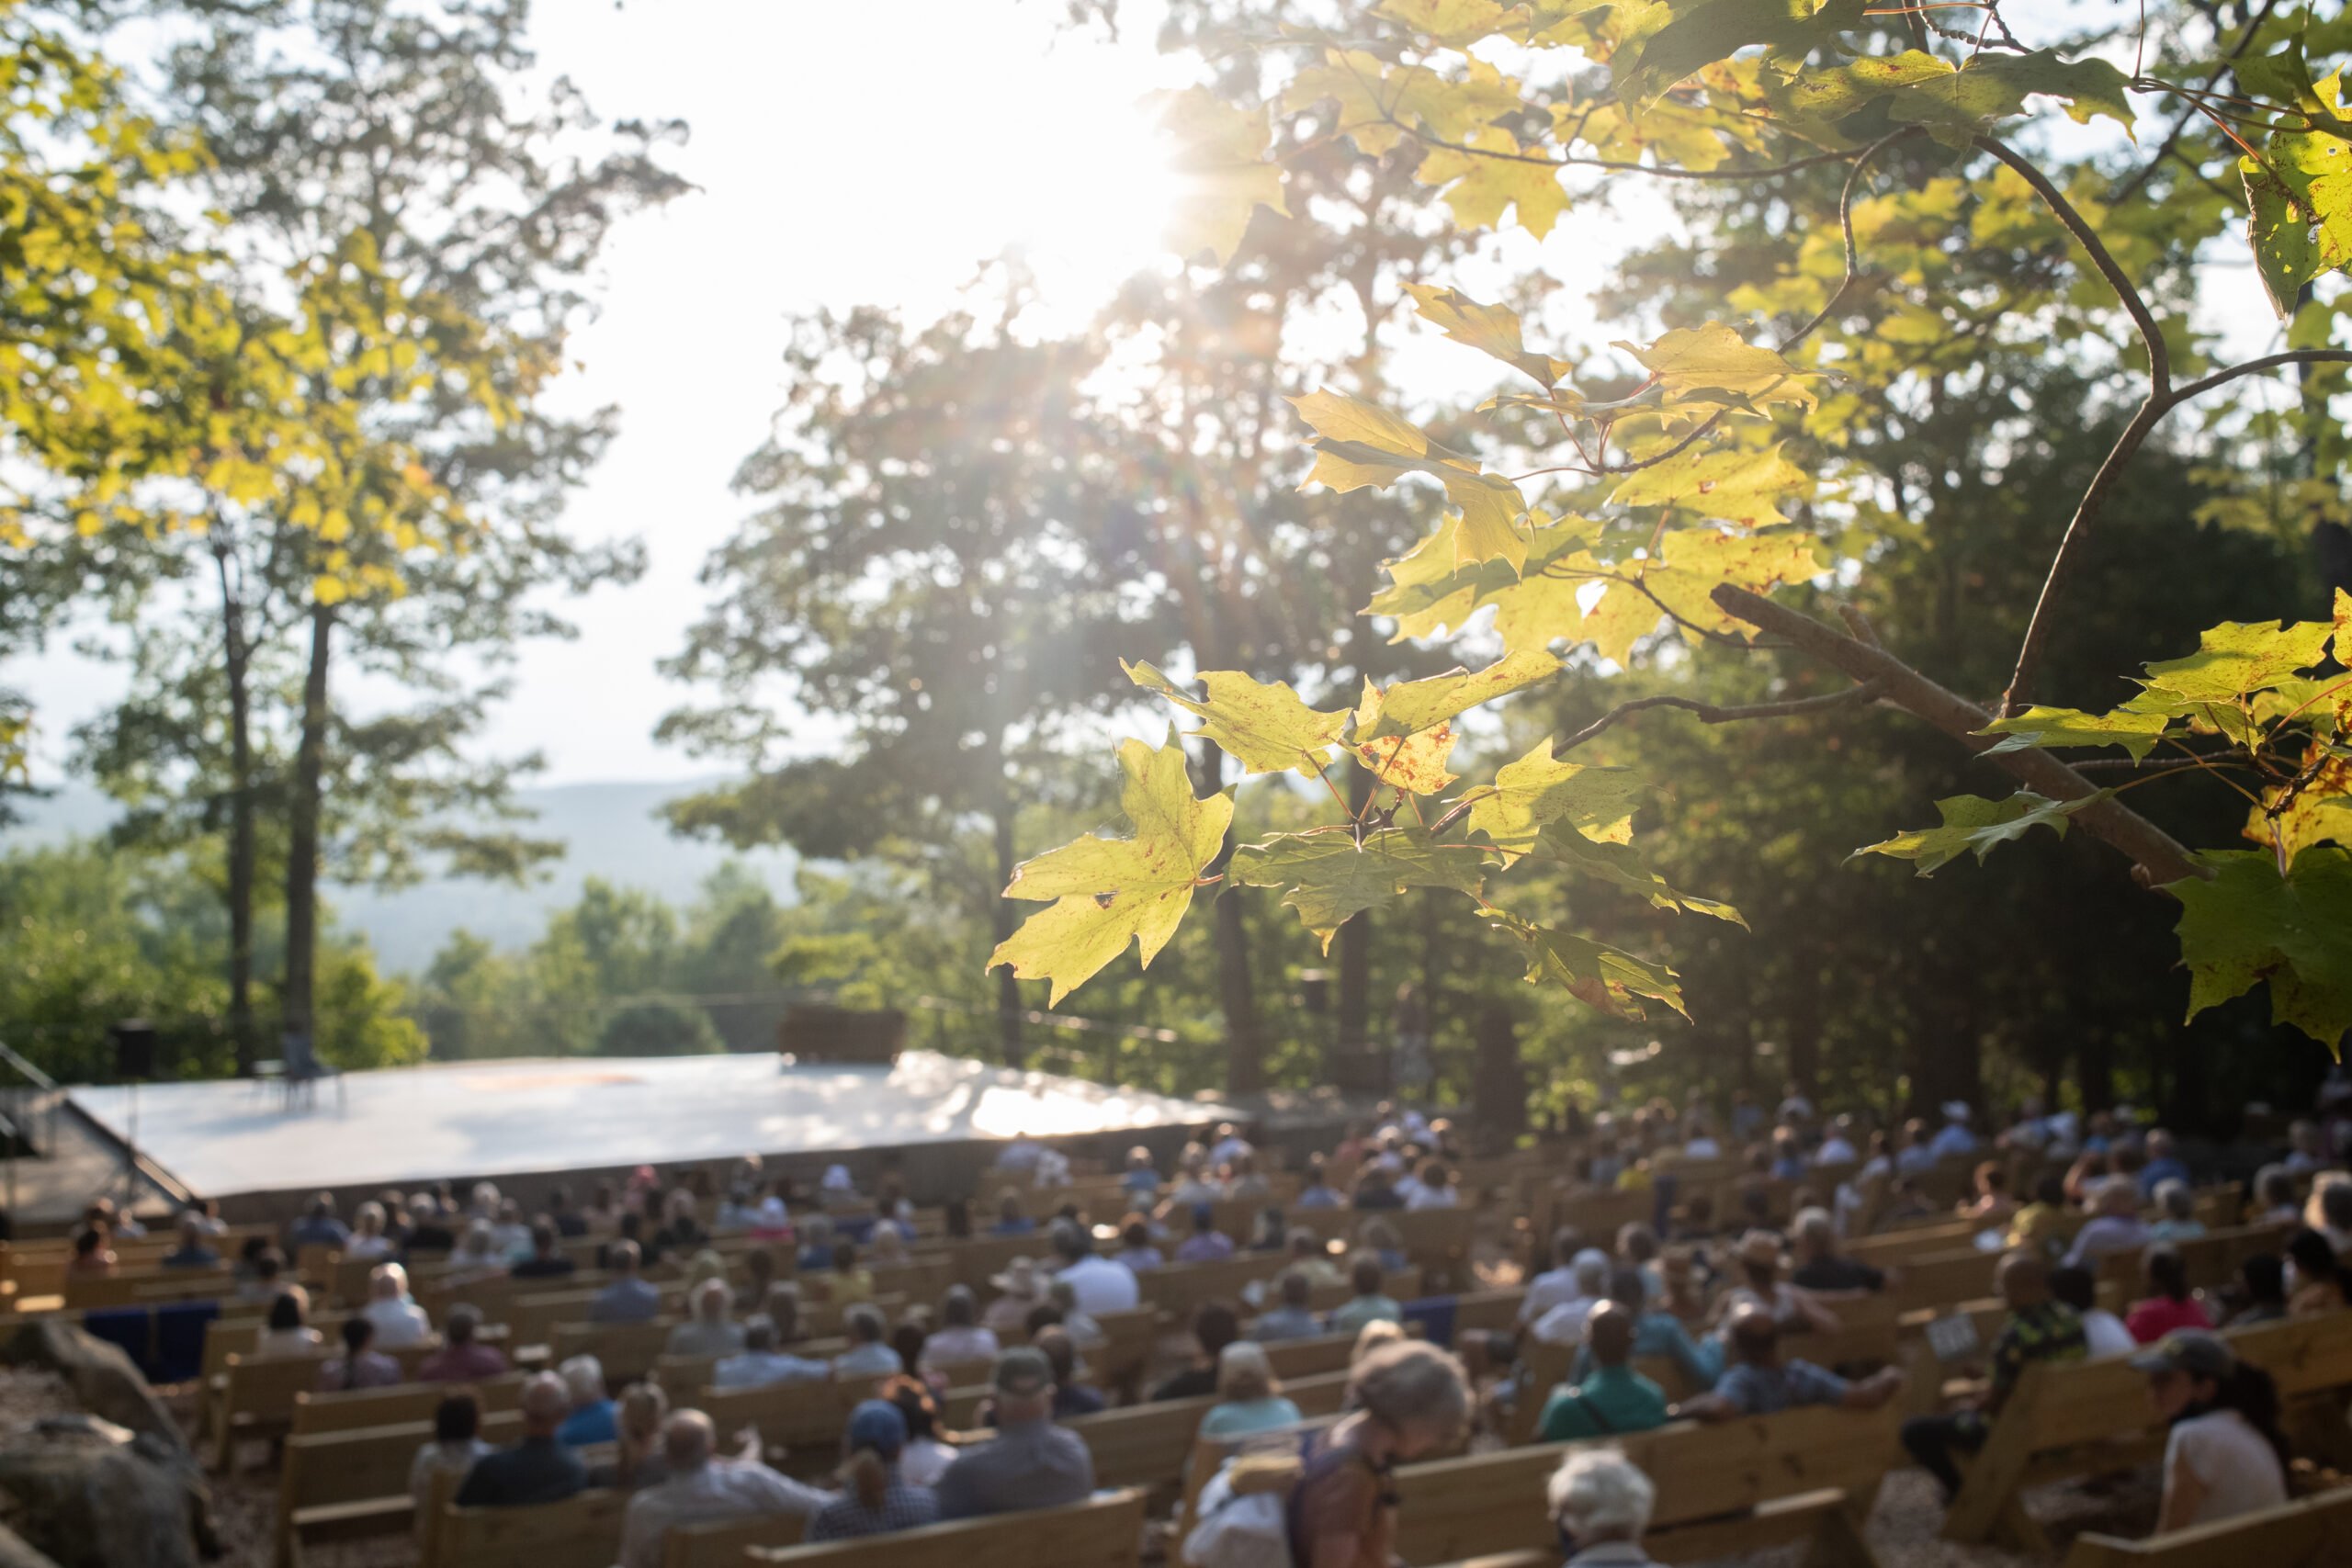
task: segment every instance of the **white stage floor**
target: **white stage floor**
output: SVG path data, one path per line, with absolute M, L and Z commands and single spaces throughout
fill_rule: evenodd
M 747 1153 L 828 1152 L 1031 1135 L 1057 1136 L 1198 1123 L 1227 1114 L 1216 1106 L 910 1050 L 891 1068 L 785 1064 L 774 1055 L 538 1059 L 451 1063 L 347 1076 L 340 1112 L 334 1084 L 320 1085 L 315 1107 L 281 1111 L 277 1088 L 238 1079 L 153 1084 L 136 1089 L 139 1150 L 199 1194 L 219 1197 L 311 1188 L 396 1185 L 449 1176 L 489 1176 L 723 1158 Z M 74 1087 L 73 1100 L 118 1136 L 130 1134 L 132 1089 Z

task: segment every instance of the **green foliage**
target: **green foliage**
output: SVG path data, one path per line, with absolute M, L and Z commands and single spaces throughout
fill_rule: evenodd
M 1973 853 L 1980 863 L 1997 845 L 2020 839 L 2035 826 L 2047 826 L 2063 837 L 2071 813 L 2089 801 L 2053 801 L 2029 791 L 2020 791 L 1999 802 L 1969 795 L 1936 801 L 1941 822 L 1937 828 L 1909 831 L 1855 851 L 1855 855 L 1872 853 L 1916 862 L 1917 875 L 1928 876 L 1962 853 Z
M 2188 1017 L 2267 982 L 2273 1019 L 2324 1042 L 2337 1041 L 2352 1027 L 2352 852 L 2333 846 L 2305 852 L 2283 872 L 2274 857 L 2256 851 L 2217 853 L 2208 858 L 2215 874 L 2209 880 L 2191 879 L 2172 888 L 2183 906 L 2177 931 L 2192 979 Z
M 648 1001 L 625 1005 L 609 1017 L 598 1036 L 597 1050 L 601 1055 L 622 1057 L 714 1054 L 726 1048 L 707 1013 L 699 1007 L 662 1001 Z

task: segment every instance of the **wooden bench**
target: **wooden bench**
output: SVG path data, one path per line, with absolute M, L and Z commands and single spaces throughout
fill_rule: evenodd
M 473 1393 L 484 1415 L 518 1409 L 524 1374 L 513 1373 L 471 1383 L 405 1383 L 386 1387 L 330 1393 L 302 1392 L 295 1395 L 289 1428 L 294 1436 L 316 1435 L 431 1421 L 444 1398 L 463 1389 Z
M 1654 1560 L 1668 1562 L 1704 1561 L 1713 1556 L 1739 1557 L 1753 1546 L 1810 1542 L 1804 1568 L 1876 1568 L 1876 1559 L 1856 1527 L 1854 1503 L 1849 1492 L 1833 1488 L 1770 1499 L 1726 1522 L 1721 1533 L 1696 1527 L 1686 1528 L 1668 1539 Z M 1561 1556 L 1556 1547 L 1487 1554 L 1447 1565 L 1442 1568 L 1557 1568 Z
M 1217 1402 L 1214 1395 L 1196 1399 L 1164 1401 L 1116 1409 L 1071 1419 L 1061 1425 L 1085 1440 L 1094 1461 L 1097 1484 L 1109 1486 L 1135 1485 L 1155 1487 L 1174 1483 L 1182 1472 L 1197 1435 L 1201 1420 Z M 1345 1392 L 1348 1376 L 1344 1371 L 1287 1382 L 1283 1392 L 1306 1416 L 1334 1415 Z
M 2276 1224 L 2257 1224 L 2220 1229 L 2188 1240 L 2167 1243 L 2179 1256 L 2192 1290 L 2212 1290 L 2235 1281 L 2245 1259 L 2257 1256 L 2282 1254 L 2293 1227 Z M 2146 1294 L 2142 1249 L 2106 1254 L 2097 1260 L 2096 1275 L 2101 1284 L 2114 1286 L 2120 1300 L 2136 1301 Z
M 1885 1472 L 1900 1461 L 1899 1413 L 1891 1406 L 1866 1413 L 1818 1406 L 1711 1426 L 1684 1423 L 1586 1445 L 1620 1450 L 1657 1484 L 1657 1497 L 1645 1547 L 1661 1562 L 1698 1562 L 1801 1540 L 1814 1540 L 1819 1560 L 1868 1562 L 1860 1530 Z M 1396 1550 L 1408 1562 L 1434 1563 L 1496 1554 L 1555 1550 L 1544 1482 L 1577 1444 L 1561 1442 L 1400 1467 L 1394 1476 L 1400 1500 Z
M 2352 1488 L 2340 1488 L 2277 1507 L 2210 1525 L 2195 1527 L 2139 1540 L 2125 1540 L 2092 1532 L 2076 1538 L 2064 1568 L 2238 1568 L 2257 1563 L 2266 1568 L 2337 1568 L 2352 1561 Z
M 244 1438 L 282 1436 L 289 1430 L 297 1401 L 302 1393 L 316 1393 L 321 1369 L 333 1357 L 323 1350 L 311 1355 L 273 1357 L 230 1356 L 217 1392 L 208 1429 L 215 1441 L 214 1467 L 226 1472 L 232 1467 L 237 1443 Z M 413 1378 L 417 1365 L 438 1348 L 436 1340 L 387 1353 L 400 1364 L 404 1377 Z
M 663 1535 L 661 1568 L 743 1568 L 749 1550 L 755 1548 L 784 1548 L 800 1545 L 807 1522 L 801 1516 L 783 1514 L 672 1526 Z
M 1147 1497 L 1141 1490 L 1105 1492 L 1068 1506 L 988 1517 L 847 1541 L 745 1551 L 742 1561 L 754 1568 L 1133 1568 L 1138 1560 Z M 473 1568 L 445 1562 L 439 1568 Z
M 415 1509 L 408 1486 L 415 1453 L 434 1437 L 431 1421 L 412 1421 L 290 1437 L 285 1445 L 278 1492 L 275 1562 L 282 1568 L 298 1563 L 304 1549 L 311 1544 L 404 1531 L 414 1528 Z M 520 1414 L 511 1409 L 484 1415 L 479 1436 L 497 1447 L 514 1443 L 521 1434 Z
M 628 1494 L 596 1489 L 554 1504 L 517 1507 L 446 1507 L 441 1512 L 425 1561 L 429 1568 L 610 1568 L 616 1558 Z
M 1973 1543 L 1997 1537 L 2018 1551 L 2047 1554 L 2050 1542 L 2022 1505 L 2023 1491 L 2052 1482 L 2150 1461 L 2161 1455 L 2165 1433 L 2155 1426 L 2144 1379 L 2123 1357 L 2061 1364 L 2034 1361 L 2020 1375 L 1983 1450 L 1964 1461 L 1963 1483 L 1945 1517 L 1944 1539 Z M 2304 1396 L 2352 1387 L 2352 1312 L 2260 1325 L 2225 1336 L 2239 1357 L 2270 1373 L 2285 1404 Z

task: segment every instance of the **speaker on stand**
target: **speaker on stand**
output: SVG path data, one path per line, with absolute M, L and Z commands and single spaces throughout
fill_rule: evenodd
M 123 1176 L 124 1194 L 120 1209 L 127 1214 L 134 1211 L 140 1193 L 137 1148 L 140 1085 L 155 1076 L 158 1044 L 156 1029 L 147 1020 L 121 1020 L 108 1029 L 115 1055 L 116 1077 L 126 1085 L 128 1100 Z

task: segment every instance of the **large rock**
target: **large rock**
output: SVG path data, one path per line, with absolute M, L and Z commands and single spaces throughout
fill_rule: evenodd
M 0 1525 L 0 1568 L 58 1568 L 53 1560 L 30 1546 L 14 1532 Z
M 180 1427 L 120 1347 L 96 1338 L 59 1314 L 27 1323 L 0 1350 L 0 1362 L 12 1367 L 39 1366 L 53 1370 L 68 1383 L 81 1409 L 114 1424 L 159 1441 L 187 1457 L 186 1439 Z
M 188 1461 L 185 1450 L 89 1415 L 50 1416 L 0 1451 L 0 1523 L 60 1568 L 198 1568 L 203 1551 L 218 1554 L 207 1526 L 201 1476 Z

